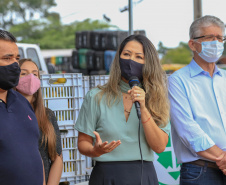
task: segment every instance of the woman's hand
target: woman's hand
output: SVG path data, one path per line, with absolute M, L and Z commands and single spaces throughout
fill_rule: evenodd
M 145 91 L 141 88 L 137 86 L 135 86 L 130 90 L 128 92 L 130 95 L 134 103 L 136 101 L 140 103 L 140 109 L 142 109 L 146 108 L 145 105 Z
M 94 131 L 93 133 L 94 133 L 96 137 L 96 141 L 94 147 L 94 152 L 96 153 L 97 157 L 98 157 L 106 153 L 108 153 L 112 151 L 121 144 L 121 141 L 120 140 L 116 141 L 113 141 L 108 144 L 108 141 L 102 142 L 102 141 L 98 132 Z

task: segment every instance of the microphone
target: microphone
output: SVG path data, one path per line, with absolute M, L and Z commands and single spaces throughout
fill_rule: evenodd
M 134 86 L 138 86 L 140 82 L 139 81 L 138 77 L 135 76 L 131 76 L 129 79 L 129 85 L 132 89 Z M 140 104 L 138 101 L 133 102 L 135 103 L 135 105 L 137 113 L 138 119 L 141 119 Z

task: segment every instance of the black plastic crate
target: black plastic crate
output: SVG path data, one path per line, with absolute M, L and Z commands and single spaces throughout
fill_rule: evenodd
M 104 32 L 100 33 L 100 48 L 98 49 L 103 50 L 107 50 L 108 42 L 108 32 Z
M 104 70 L 104 51 L 95 51 L 94 58 L 94 70 Z
M 101 32 L 97 31 L 93 31 L 92 33 L 91 31 L 91 42 L 90 40 L 91 44 L 91 48 L 95 50 L 100 50 L 100 46 L 101 36 Z
M 82 36 L 82 32 L 76 32 L 75 35 L 75 48 L 78 49 L 82 48 L 83 46 Z
M 79 60 L 78 51 L 77 50 L 73 50 L 72 53 L 71 60 L 71 64 L 74 69 L 79 69 Z
M 118 45 L 116 49 L 114 50 L 117 50 L 119 46 L 124 39 L 129 36 L 127 31 L 116 31 L 115 33 L 117 36 L 117 43 Z
M 81 69 L 78 69 L 70 68 L 68 72 L 69 73 L 83 73 L 79 70 Z
M 69 73 L 71 65 L 71 61 L 72 57 L 68 56 L 63 56 L 62 59 L 62 70 L 66 72 L 67 73 Z
M 117 50 L 122 41 L 128 36 L 128 32 L 124 31 L 106 31 L 108 32 L 104 32 L 99 35 L 101 35 L 100 40 L 100 49 L 103 50 Z
M 89 69 L 92 70 L 94 69 L 94 53 L 96 53 L 92 50 L 88 50 L 86 54 L 86 64 L 88 71 Z
M 82 47 L 87 49 L 91 49 L 91 31 L 83 31 L 82 34 Z
M 146 36 L 146 34 L 145 30 L 135 30 L 134 33 L 135 35 L 139 35 L 137 34 L 141 35 Z
M 89 70 L 85 69 L 79 69 L 79 73 L 82 73 L 84 75 L 89 75 Z
M 107 73 L 107 71 L 105 70 L 93 70 L 89 72 L 89 75 L 106 75 Z

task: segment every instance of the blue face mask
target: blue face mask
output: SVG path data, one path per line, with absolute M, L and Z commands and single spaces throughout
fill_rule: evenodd
M 128 81 L 131 76 L 137 76 L 140 81 L 141 83 L 143 79 L 142 69 L 143 71 L 143 65 L 145 65 L 134 61 L 130 59 L 124 59 L 120 58 L 119 60 L 121 72 L 121 76 L 125 78 Z
M 200 43 L 202 46 L 202 51 L 199 53 L 198 54 L 202 59 L 209 63 L 211 63 L 215 62 L 222 56 L 224 49 L 224 45 L 223 43 L 218 41 L 219 40 L 215 40 L 213 41 L 208 41 Z

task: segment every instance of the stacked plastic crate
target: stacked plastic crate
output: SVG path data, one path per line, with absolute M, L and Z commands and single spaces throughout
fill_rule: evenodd
M 127 37 L 128 33 L 129 32 L 123 31 L 82 31 L 80 32 L 76 32 L 75 35 L 75 42 L 76 50 L 73 51 L 72 56 L 72 65 L 74 69 L 79 69 L 82 74 L 86 75 L 104 75 L 109 73 L 110 66 L 115 56 L 116 52 L 117 49 L 123 39 Z
M 74 125 L 78 116 L 83 100 L 85 92 L 87 92 L 89 88 L 89 80 L 88 83 L 86 78 L 85 82 L 81 73 L 75 73 L 71 74 L 48 74 L 41 75 L 41 81 L 42 93 L 44 101 L 45 106 L 51 109 L 55 114 L 61 134 L 61 139 L 63 158 L 63 170 L 61 180 L 61 182 L 68 181 L 71 185 L 88 180 L 87 169 L 91 168 L 92 164 L 91 158 L 85 156 L 79 153 L 77 145 L 78 132 L 74 129 Z
M 90 84 L 90 76 L 83 76 L 83 88 L 84 98 L 86 94 L 90 89 L 91 87 Z
M 93 88 L 97 86 L 98 85 L 103 85 L 107 83 L 109 79 L 109 75 L 92 75 L 94 76 L 90 76 L 90 88 Z

